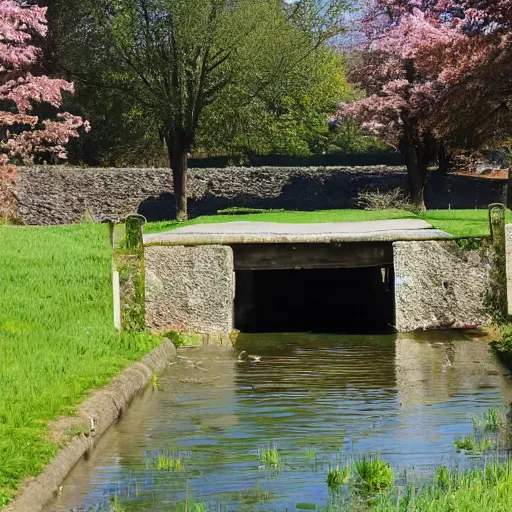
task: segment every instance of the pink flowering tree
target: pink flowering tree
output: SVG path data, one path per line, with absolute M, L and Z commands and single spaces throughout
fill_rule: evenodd
M 452 148 L 478 149 L 488 144 L 500 144 L 512 137 L 512 117 L 510 109 L 512 101 L 512 2 L 508 0 L 464 0 L 457 3 L 451 0 L 448 7 L 458 15 L 451 18 L 451 28 L 456 34 L 456 45 L 445 44 L 437 48 L 437 65 L 440 81 L 445 88 L 438 104 L 439 107 L 431 118 L 431 123 L 439 137 L 442 137 Z
M 340 108 L 339 117 L 352 117 L 359 121 L 363 129 L 379 136 L 402 153 L 408 170 L 411 200 L 420 209 L 425 209 L 424 192 L 428 164 L 437 158 L 438 143 L 429 120 L 444 89 L 443 85 L 438 79 L 438 62 L 435 52 L 438 47 L 453 44 L 459 35 L 450 20 L 439 15 L 446 12 L 446 2 L 431 0 L 374 0 L 369 4 L 363 24 L 365 34 L 364 43 L 357 50 L 357 63 L 350 77 L 354 84 L 366 92 L 366 97 Z
M 508 0 L 370 0 L 363 23 L 365 35 L 364 43 L 357 50 L 358 60 L 351 76 L 354 83 L 367 93 L 367 97 L 348 105 L 343 105 L 338 116 L 356 118 L 364 129 L 378 135 L 402 153 L 408 169 L 411 199 L 421 209 L 425 209 L 424 192 L 428 164 L 435 160 L 440 145 L 452 151 L 464 149 L 477 149 L 490 142 L 496 143 L 512 135 L 512 117 L 509 112 L 512 96 L 512 2 Z
M 63 99 L 62 92 L 73 93 L 73 84 L 64 80 L 51 78 L 40 73 L 38 67 L 41 53 L 35 42 L 39 38 L 44 37 L 47 31 L 46 16 L 46 8 L 35 6 L 25 6 L 15 0 L 0 0 L 0 166 L 3 170 L 4 177 L 13 177 L 12 164 L 21 163 L 30 163 L 39 155 L 50 155 L 57 160 L 66 158 L 66 145 L 71 137 L 78 137 L 81 126 L 88 131 L 90 125 L 82 119 L 67 112 L 57 114 L 51 118 L 42 118 L 36 106 L 43 103 L 51 106 L 56 111 L 61 107 Z

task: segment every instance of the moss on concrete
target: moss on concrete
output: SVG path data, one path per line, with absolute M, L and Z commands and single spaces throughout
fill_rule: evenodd
M 145 330 L 145 286 L 143 234 L 143 227 L 145 220 L 141 215 L 134 215 L 127 218 L 125 226 L 124 237 L 120 238 L 113 237 L 114 241 L 114 265 L 119 273 L 121 312 L 121 329 L 125 332 L 136 332 Z

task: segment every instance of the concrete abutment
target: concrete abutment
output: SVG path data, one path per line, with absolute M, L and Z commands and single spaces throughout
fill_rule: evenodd
M 234 329 L 249 332 L 379 332 L 463 328 L 475 328 L 487 324 L 490 319 L 485 303 L 491 280 L 491 262 L 484 249 L 464 250 L 454 241 L 421 240 L 417 241 L 381 242 L 371 249 L 367 243 L 323 244 L 262 244 L 252 246 L 206 245 L 189 246 L 157 245 L 145 246 L 146 302 L 146 324 L 148 329 L 159 333 L 174 332 L 199 334 L 220 343 L 228 343 Z M 356 258 L 359 250 L 362 259 Z

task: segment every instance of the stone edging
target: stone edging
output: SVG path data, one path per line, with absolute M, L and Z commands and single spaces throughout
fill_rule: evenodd
M 93 393 L 79 408 L 77 412 L 75 425 L 87 425 L 91 433 L 77 435 L 61 449 L 40 475 L 35 478 L 26 479 L 17 498 L 5 508 L 3 512 L 39 512 L 56 494 L 65 478 L 82 457 L 95 446 L 101 437 L 113 423 L 120 418 L 135 396 L 151 382 L 153 374 L 164 370 L 169 360 L 176 359 L 176 349 L 172 342 L 166 339 L 162 344 L 144 357 L 138 362 L 133 364 L 116 377 L 105 387 Z

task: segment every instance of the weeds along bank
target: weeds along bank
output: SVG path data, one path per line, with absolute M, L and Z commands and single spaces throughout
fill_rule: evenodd
M 0 278 L 0 399 L 0 508 L 12 499 L 18 486 L 25 477 L 38 474 L 57 451 L 58 445 L 49 439 L 49 423 L 57 416 L 71 414 L 91 389 L 101 386 L 122 369 L 140 358 L 158 344 L 159 340 L 145 334 L 118 334 L 112 323 L 111 249 L 108 228 L 104 225 L 87 224 L 72 226 L 46 227 L 24 227 L 0 226 L 0 252 L 2 259 Z M 68 437 L 78 434 L 70 429 Z

